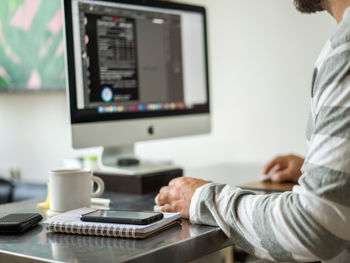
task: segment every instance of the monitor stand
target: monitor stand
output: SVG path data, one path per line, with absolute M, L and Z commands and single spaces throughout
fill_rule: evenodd
M 112 147 L 104 147 L 103 150 L 98 159 L 99 172 L 114 174 L 125 175 L 139 175 L 155 173 L 177 169 L 180 169 L 172 164 L 159 162 L 160 163 L 141 160 L 135 157 L 134 152 L 134 144 L 129 144 L 131 145 L 127 145 Z

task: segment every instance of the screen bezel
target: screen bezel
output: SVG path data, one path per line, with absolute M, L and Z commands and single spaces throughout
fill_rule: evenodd
M 67 73 L 67 94 L 69 94 L 70 114 L 72 124 L 81 123 L 99 122 L 138 119 L 142 119 L 158 117 L 185 116 L 206 113 L 210 113 L 209 79 L 208 47 L 207 34 L 207 24 L 206 11 L 205 7 L 200 6 L 150 0 L 134 0 L 131 2 L 128 0 L 94 0 L 96 1 L 118 3 L 139 6 L 144 6 L 178 10 L 183 11 L 191 11 L 200 13 L 203 17 L 204 34 L 205 68 L 207 103 L 193 109 L 169 110 L 148 111 L 142 112 L 107 113 L 103 114 L 97 112 L 97 110 L 79 110 L 77 106 L 76 81 L 75 71 L 73 27 L 72 14 L 72 0 L 63 0 L 64 5 L 65 27 L 66 51 Z

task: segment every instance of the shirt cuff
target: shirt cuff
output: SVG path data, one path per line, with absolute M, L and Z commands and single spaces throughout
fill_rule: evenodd
M 201 202 L 201 198 L 199 197 L 203 196 L 202 194 L 205 189 L 215 184 L 216 183 L 208 183 L 196 189 L 196 190 L 191 200 L 191 202 L 189 212 L 189 218 L 191 223 L 198 223 L 199 221 L 198 213 L 199 209 L 199 203 Z

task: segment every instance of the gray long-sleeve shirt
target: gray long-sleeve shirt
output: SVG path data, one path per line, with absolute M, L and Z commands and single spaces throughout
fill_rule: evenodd
M 259 195 L 223 184 L 207 184 L 196 190 L 191 202 L 190 213 L 190 222 L 217 225 L 238 245 L 247 251 L 260 257 L 272 260 L 289 262 L 294 261 L 305 261 L 328 260 L 350 251 L 350 7 L 345 13 L 342 21 L 333 37 L 327 42 L 316 63 L 312 89 L 312 101 L 310 119 L 307 130 L 308 151 L 299 181 L 299 185 L 294 187 L 292 192 L 286 192 L 281 194 Z M 350 263 L 350 252 L 348 259 Z

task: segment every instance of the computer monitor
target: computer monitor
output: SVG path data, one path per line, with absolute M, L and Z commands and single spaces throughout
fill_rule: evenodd
M 135 142 L 206 133 L 210 132 L 210 116 L 206 21 L 205 7 L 152 0 L 63 0 L 64 5 L 67 69 L 69 102 L 73 148 L 103 146 L 104 150 L 100 160 L 100 165 L 105 168 L 110 167 L 118 167 L 117 156 L 132 155 Z M 152 167 L 141 163 L 130 168 L 136 173 L 146 169 L 164 169 L 164 167 Z M 119 162 L 119 166 L 131 164 L 127 162 Z

